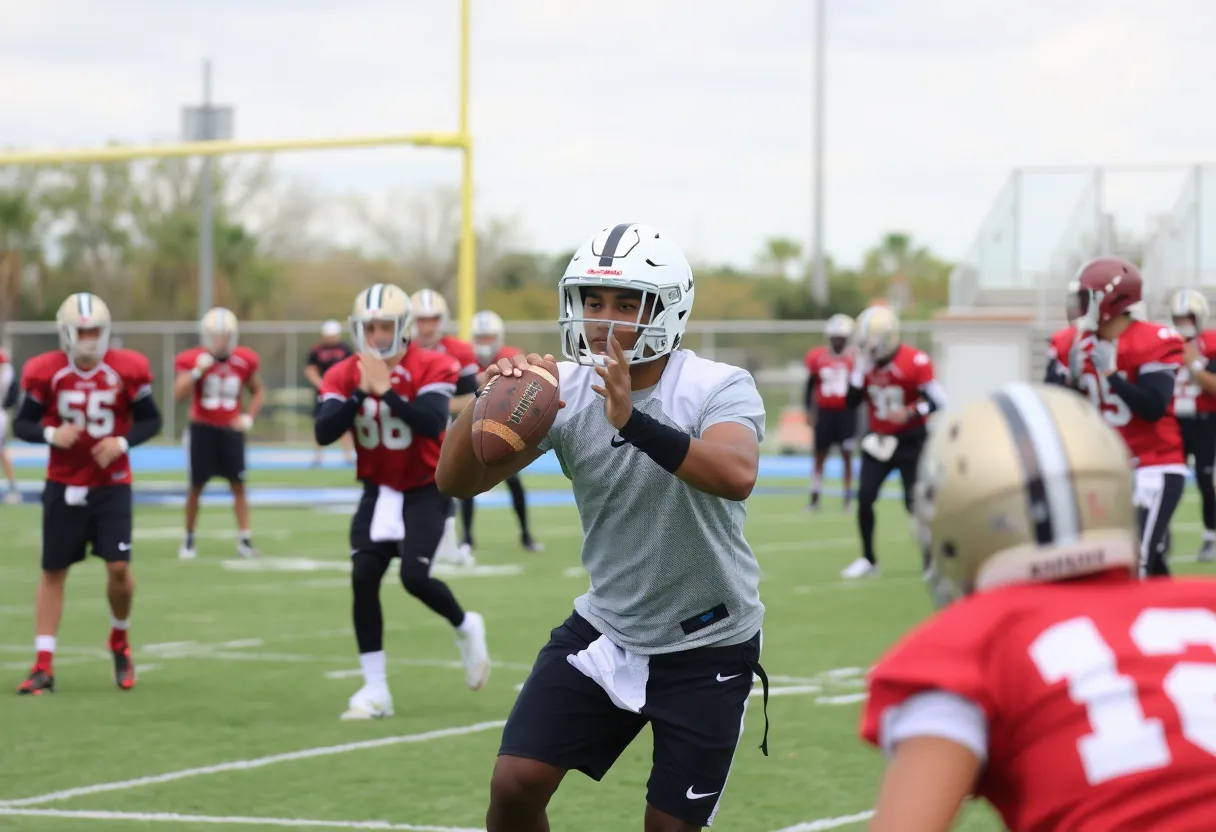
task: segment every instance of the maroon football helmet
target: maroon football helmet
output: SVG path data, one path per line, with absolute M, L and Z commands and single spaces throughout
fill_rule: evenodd
M 1142 299 L 1142 278 L 1137 268 L 1129 262 L 1117 257 L 1101 257 L 1089 261 L 1080 268 L 1075 278 L 1078 302 L 1077 311 L 1092 324 L 1106 323 L 1130 311 L 1131 307 Z M 1092 308 L 1096 303 L 1096 313 Z

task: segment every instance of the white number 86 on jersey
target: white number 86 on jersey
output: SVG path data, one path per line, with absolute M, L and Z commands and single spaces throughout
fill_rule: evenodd
M 380 399 L 369 397 L 364 400 L 354 422 L 355 435 L 360 446 L 369 450 L 381 447 L 391 451 L 404 450 L 412 444 L 412 430 L 404 421 L 394 416 L 390 407 Z

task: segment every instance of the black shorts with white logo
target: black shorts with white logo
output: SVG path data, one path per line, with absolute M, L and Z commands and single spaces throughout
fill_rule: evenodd
M 814 446 L 816 452 L 827 453 L 834 445 L 845 451 L 853 451 L 857 440 L 857 408 L 847 408 L 835 410 L 819 410 L 816 417 L 814 431 Z
M 88 489 L 83 505 L 69 505 L 67 499 L 69 486 L 57 482 L 47 481 L 42 496 L 43 509 L 42 528 L 42 568 L 46 571 L 60 571 L 84 560 L 90 545 L 92 554 L 108 562 L 129 562 L 131 558 L 132 520 L 132 489 L 128 484 L 112 485 Z
M 753 686 L 753 672 L 764 676 L 759 664 L 760 632 L 742 644 L 723 647 L 712 646 L 649 657 L 649 676 L 641 714 L 616 707 L 604 689 L 566 661 L 600 637 L 600 632 L 575 612 L 561 625 L 552 631 L 550 641 L 540 652 L 504 728 L 499 754 L 536 760 L 566 770 L 579 770 L 598 782 L 647 723 L 651 725 L 655 744 L 646 801 L 661 811 L 699 827 L 712 824 L 742 732 L 744 715 Z
M 232 483 L 243 482 L 245 474 L 245 435 L 240 431 L 192 421 L 188 426 L 189 482 L 195 486 L 203 486 L 213 478 L 219 477 Z

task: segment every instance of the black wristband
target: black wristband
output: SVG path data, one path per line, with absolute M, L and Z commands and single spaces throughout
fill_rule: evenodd
M 368 395 L 365 391 L 360 388 L 356 388 L 349 398 L 361 405 Z
M 692 437 L 678 429 L 666 425 L 634 408 L 626 424 L 619 432 L 620 437 L 646 454 L 661 467 L 673 474 L 680 468 L 688 453 Z

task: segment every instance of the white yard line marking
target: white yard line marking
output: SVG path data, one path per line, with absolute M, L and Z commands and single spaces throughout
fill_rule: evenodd
M 185 823 L 293 827 L 316 827 L 346 829 L 399 830 L 406 832 L 485 832 L 477 827 L 455 827 L 393 823 L 381 820 L 367 821 L 342 821 L 259 817 L 192 815 L 173 813 L 153 813 L 83 810 L 15 809 L 0 807 L 0 815 L 96 820 Z
M 128 789 L 228 771 L 241 771 L 263 767 L 278 763 L 340 754 L 407 743 L 415 743 L 482 732 L 505 726 L 505 721 L 497 720 L 415 734 L 395 736 L 344 744 L 306 749 L 247 760 L 242 760 L 176 771 L 163 774 L 73 788 L 20 799 L 0 801 L 0 808 L 30 806 L 87 795 Z
M 818 832 L 861 823 L 871 818 L 875 814 L 872 809 L 858 813 L 832 818 L 826 818 L 798 824 L 778 830 L 776 832 Z

